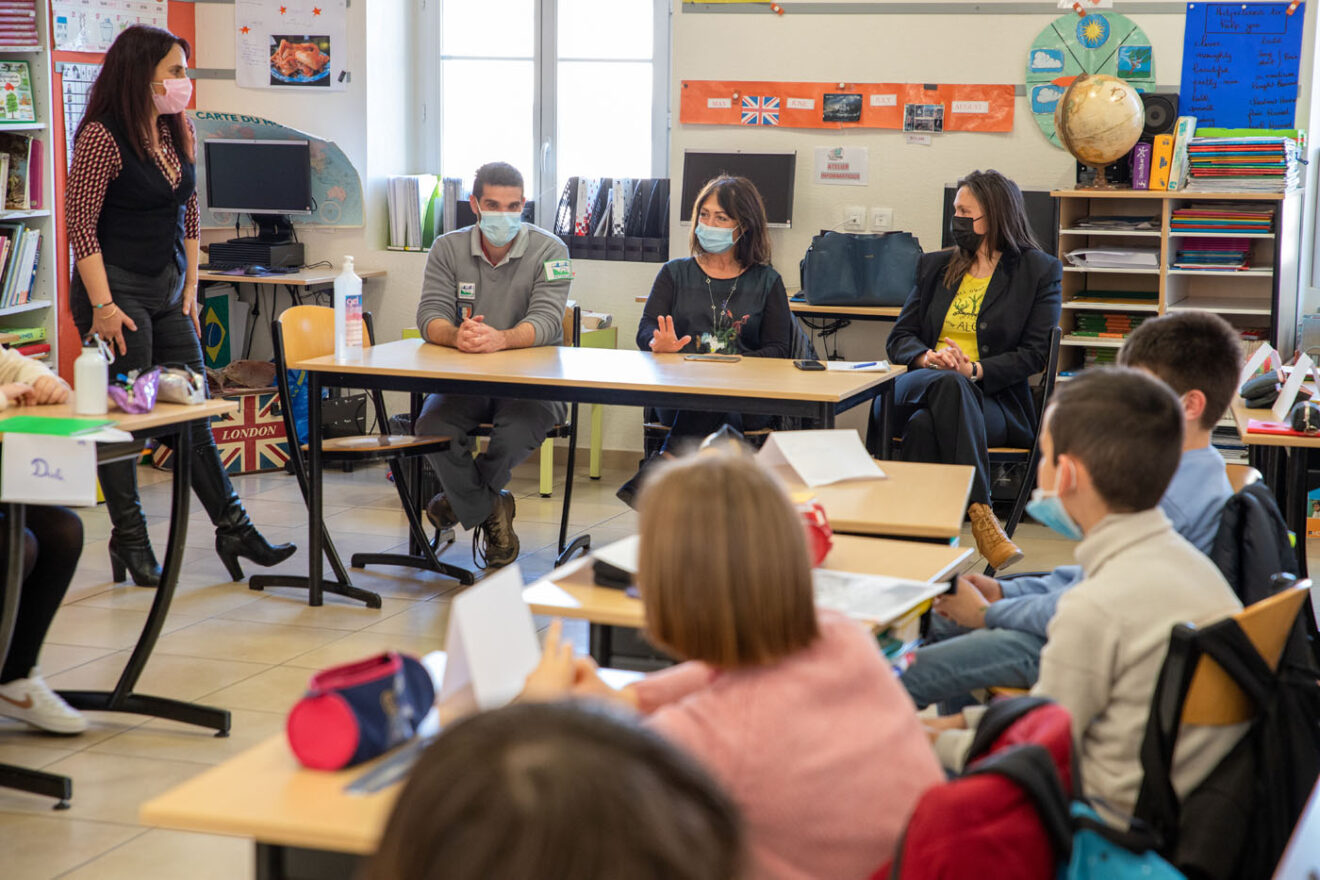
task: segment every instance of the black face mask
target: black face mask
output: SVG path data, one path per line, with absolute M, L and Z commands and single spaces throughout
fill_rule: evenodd
M 950 231 L 953 239 L 958 248 L 968 255 L 975 255 L 982 242 L 984 235 L 974 231 L 974 223 L 977 218 L 954 216 L 950 218 Z

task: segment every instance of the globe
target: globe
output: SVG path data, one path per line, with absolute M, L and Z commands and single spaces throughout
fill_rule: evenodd
M 1055 127 L 1061 143 L 1080 162 L 1097 170 L 1095 188 L 1110 188 L 1104 179 L 1104 166 L 1125 156 L 1139 140 L 1144 127 L 1144 108 L 1139 93 L 1128 83 L 1110 75 L 1080 75 L 1068 87 L 1055 109 Z

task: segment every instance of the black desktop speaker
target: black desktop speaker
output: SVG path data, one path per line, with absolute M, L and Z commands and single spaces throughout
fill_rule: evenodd
M 1141 141 L 1153 142 L 1154 137 L 1161 134 L 1174 134 L 1178 117 L 1179 97 L 1178 93 L 1142 93 L 1141 97 L 1144 105 L 1145 119 Z

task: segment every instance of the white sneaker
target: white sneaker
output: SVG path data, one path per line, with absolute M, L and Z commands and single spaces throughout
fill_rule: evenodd
M 0 716 L 21 720 L 37 728 L 53 733 L 69 735 L 84 732 L 88 726 L 86 718 L 70 706 L 45 683 L 35 666 L 28 677 L 0 685 Z

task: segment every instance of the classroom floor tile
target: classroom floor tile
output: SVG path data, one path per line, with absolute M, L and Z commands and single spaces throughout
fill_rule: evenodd
M 213 550 L 214 530 L 195 500 L 189 520 L 183 571 L 165 629 L 139 686 L 142 692 L 193 700 L 232 711 L 234 728 L 226 739 L 198 727 L 121 713 L 88 713 L 91 730 L 75 738 L 44 735 L 0 718 L 0 761 L 71 775 L 75 789 L 70 810 L 54 813 L 51 800 L 0 788 L 0 839 L 24 841 L 17 857 L 3 858 L 4 880 L 98 880 L 171 878 L 250 878 L 254 870 L 251 843 L 240 839 L 146 828 L 136 818 L 140 802 L 277 733 L 315 670 L 392 649 L 418 654 L 443 647 L 450 601 L 462 588 L 453 578 L 395 565 L 349 570 L 355 584 L 385 597 L 379 611 L 327 594 L 323 607 L 308 607 L 306 591 L 275 587 L 260 593 L 231 580 Z M 86 538 L 81 564 L 41 656 L 42 671 L 55 686 L 105 688 L 118 678 L 155 594 L 153 590 L 112 583 L 106 545 L 110 527 L 103 507 L 81 511 Z M 404 552 L 407 538 L 405 522 L 383 465 L 325 473 L 327 523 L 345 565 L 356 552 Z M 306 573 L 306 519 L 296 482 L 288 474 L 269 473 L 234 477 L 235 487 L 268 541 L 292 541 L 300 547 L 293 558 L 267 572 Z M 552 498 L 540 498 L 535 457 L 517 470 L 509 488 L 518 498 L 519 567 L 527 580 L 547 574 L 555 563 L 563 485 L 561 452 Z M 589 532 L 596 548 L 636 532 L 637 516 L 613 496 L 632 471 L 607 470 L 599 482 L 585 479 L 586 457 L 580 459 L 569 537 Z M 1026 555 L 1015 571 L 1036 571 L 1072 561 L 1073 545 L 1034 523 L 1024 523 L 1014 536 Z M 143 467 L 138 476 L 158 556 L 164 556 L 171 475 Z M 462 530 L 441 559 L 471 569 L 471 532 Z M 586 644 L 587 627 L 569 620 L 565 633 L 578 644 Z M 985 562 L 973 557 L 967 569 L 979 572 Z M 262 570 L 244 561 L 245 574 Z M 549 618 L 536 618 L 538 629 L 549 625 Z M 974 546 L 967 528 L 962 543 Z

